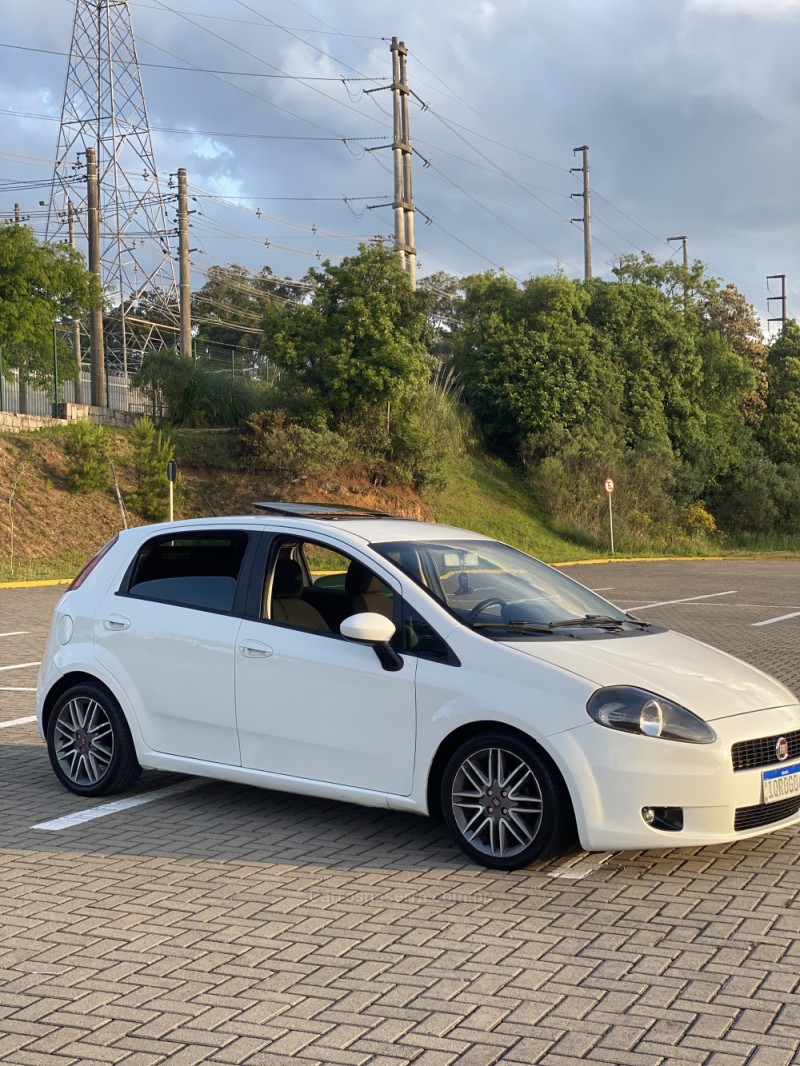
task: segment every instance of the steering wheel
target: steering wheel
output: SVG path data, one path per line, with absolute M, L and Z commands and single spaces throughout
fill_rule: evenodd
M 473 623 L 486 608 L 493 605 L 497 605 L 504 609 L 508 602 L 498 597 L 490 597 L 481 601 L 471 609 L 467 615 L 465 620 L 467 624 Z

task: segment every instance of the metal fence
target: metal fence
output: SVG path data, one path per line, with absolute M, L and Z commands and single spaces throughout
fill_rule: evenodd
M 91 405 L 91 380 L 89 371 L 82 371 L 78 380 L 59 382 L 56 397 L 51 389 L 38 389 L 20 382 L 15 378 L 0 377 L 0 411 L 33 415 L 41 417 L 52 417 L 54 402 Z M 120 373 L 108 373 L 106 380 L 106 406 L 119 411 L 152 413 L 152 401 L 140 390 L 131 385 L 130 375 Z M 20 389 L 24 389 L 24 404 L 20 404 Z

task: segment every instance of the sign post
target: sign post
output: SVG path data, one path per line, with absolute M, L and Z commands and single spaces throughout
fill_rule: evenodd
M 610 544 L 610 549 L 612 556 L 614 553 L 613 519 L 612 502 L 612 496 L 615 490 L 615 484 L 613 478 L 609 477 L 604 480 L 604 487 L 608 496 L 609 516 Z
M 170 460 L 167 464 L 167 475 L 169 483 L 169 518 L 170 522 L 174 520 L 174 486 L 177 476 L 177 465 L 174 460 Z

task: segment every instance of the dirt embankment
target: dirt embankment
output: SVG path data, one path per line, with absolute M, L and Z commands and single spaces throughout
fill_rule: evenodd
M 0 435 L 0 581 L 70 576 L 121 527 L 123 522 L 109 467 L 109 490 L 82 494 L 69 492 L 66 483 L 67 460 L 64 433 L 45 431 Z M 235 433 L 217 437 L 209 448 L 198 434 L 178 450 L 186 457 L 179 461 L 180 483 L 176 503 L 176 517 L 193 517 L 210 514 L 253 514 L 253 500 L 316 501 L 362 506 L 416 518 L 433 518 L 433 513 L 410 486 L 398 485 L 376 488 L 358 468 L 344 468 L 335 482 L 323 485 L 307 479 L 289 481 L 242 471 L 237 461 L 238 443 Z M 134 484 L 126 435 L 123 430 L 110 435 L 110 453 L 123 501 L 130 500 Z M 143 518 L 128 511 L 129 525 L 142 524 Z

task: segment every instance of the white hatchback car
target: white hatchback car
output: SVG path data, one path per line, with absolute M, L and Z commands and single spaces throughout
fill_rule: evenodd
M 632 617 L 554 569 L 504 544 L 465 530 L 322 505 L 260 504 L 263 515 L 219 517 L 121 531 L 84 569 L 57 604 L 39 679 L 37 713 L 55 775 L 71 791 L 89 797 L 130 788 L 143 766 L 369 805 L 442 816 L 459 847 L 474 860 L 494 868 L 515 869 L 579 842 L 586 850 L 633 849 L 726 842 L 800 823 L 800 706 L 790 690 L 758 670 L 701 643 Z

